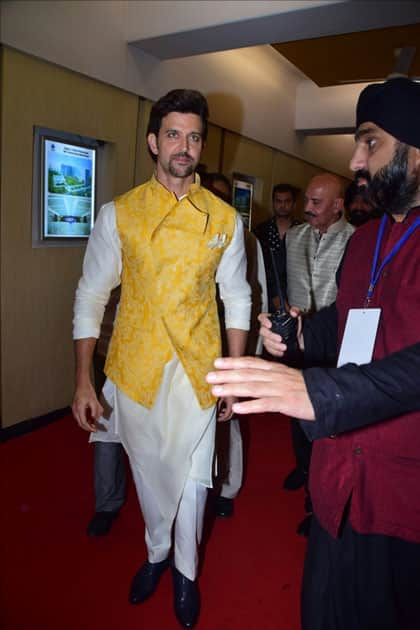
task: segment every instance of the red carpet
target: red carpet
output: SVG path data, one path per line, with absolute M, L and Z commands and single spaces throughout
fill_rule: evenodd
M 172 588 L 170 574 L 165 574 L 157 592 L 148 602 L 136 607 L 128 604 L 127 597 L 130 580 L 145 558 L 143 526 L 134 490 L 130 485 L 128 500 L 110 535 L 101 539 L 89 539 L 84 532 L 93 507 L 92 470 L 92 449 L 86 442 L 87 437 L 69 417 L 27 435 L 11 440 L 0 446 L 0 476 L 2 511 L 0 523 L 0 630 L 176 630 L 178 626 L 172 610 Z M 282 480 L 293 464 L 289 433 L 289 422 L 272 415 L 242 421 L 247 449 L 247 473 L 244 487 L 235 504 L 235 515 L 231 520 L 213 519 L 209 509 L 206 524 L 206 542 L 203 549 L 204 560 L 200 580 L 202 608 L 197 630 L 299 630 L 299 592 L 306 541 L 295 534 L 296 525 L 303 516 L 303 491 L 288 493 L 281 489 Z

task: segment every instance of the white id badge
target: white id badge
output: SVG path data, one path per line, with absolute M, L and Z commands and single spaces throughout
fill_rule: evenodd
M 370 308 L 366 309 L 350 309 L 348 313 L 344 334 L 338 359 L 337 368 L 347 363 L 354 363 L 358 365 L 369 363 L 372 359 L 373 351 L 381 312 L 381 308 Z

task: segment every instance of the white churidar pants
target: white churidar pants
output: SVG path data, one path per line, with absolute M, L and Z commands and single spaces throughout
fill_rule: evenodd
M 240 420 L 233 418 L 229 423 L 230 424 L 228 470 L 228 475 L 222 486 L 220 494 L 223 497 L 233 499 L 237 496 L 242 484 L 243 472 L 243 451 L 242 438 L 240 428 Z
M 187 376 L 178 359 L 175 355 L 165 367 L 162 382 L 153 409 L 148 409 L 136 403 L 125 395 L 108 379 L 104 387 L 104 396 L 113 410 L 115 429 L 128 455 L 146 527 L 146 541 L 149 562 L 159 562 L 166 558 L 171 548 L 172 528 L 174 535 L 174 561 L 178 571 L 193 581 L 197 574 L 198 546 L 201 539 L 207 488 L 212 486 L 216 408 L 201 409 Z

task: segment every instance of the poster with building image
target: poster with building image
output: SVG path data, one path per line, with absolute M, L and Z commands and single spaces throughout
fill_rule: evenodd
M 54 139 L 44 138 L 43 155 L 44 176 L 42 205 L 43 209 L 43 238 L 88 238 L 94 223 L 96 149 L 60 141 Z
M 254 186 L 252 177 L 235 174 L 233 176 L 233 194 L 232 192 L 233 199 L 232 204 L 240 214 L 246 228 L 251 229 L 251 220 L 252 208 L 253 190 Z

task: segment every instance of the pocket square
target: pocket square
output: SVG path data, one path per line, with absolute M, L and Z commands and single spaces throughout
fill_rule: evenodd
M 208 243 L 207 246 L 211 249 L 224 247 L 227 239 L 227 234 L 225 233 L 216 233 L 213 237 Z

